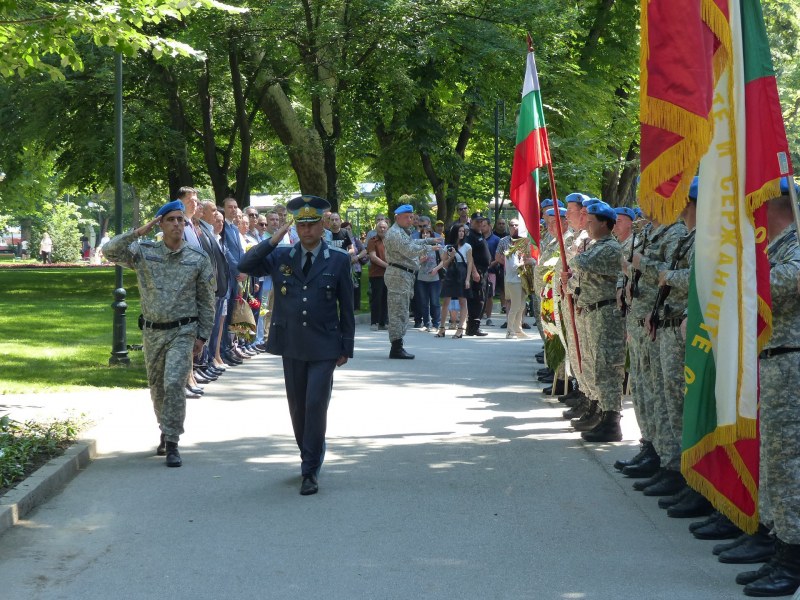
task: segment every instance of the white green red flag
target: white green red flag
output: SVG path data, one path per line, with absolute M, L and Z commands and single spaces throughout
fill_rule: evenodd
M 653 21 L 647 4 L 678 5 L 703 26 L 705 39 L 698 61 L 708 61 L 705 71 L 713 74 L 711 94 L 705 84 L 696 91 L 702 98 L 694 107 L 710 101 L 707 114 L 708 144 L 700 162 L 695 253 L 689 297 L 685 366 L 686 388 L 684 408 L 682 471 L 690 485 L 711 500 L 715 507 L 746 531 L 754 531 L 758 524 L 758 353 L 771 334 L 771 303 L 769 291 L 769 264 L 766 256 L 765 201 L 779 194 L 780 165 L 777 154 L 788 150 L 759 0 L 714 0 L 698 4 L 678 0 L 644 0 L 643 7 L 650 19 L 645 30 L 651 32 L 661 24 Z M 669 180 L 680 189 L 684 171 Z M 696 137 L 693 148 L 701 150 L 705 134 Z M 672 205 L 656 215 L 675 212 Z M 651 53 L 644 63 L 660 59 Z M 665 203 L 682 201 L 676 196 Z M 661 159 L 651 154 L 652 163 Z
M 531 49 L 527 54 L 526 70 L 522 93 L 522 100 L 519 113 L 515 152 L 511 176 L 510 195 L 512 202 L 519 211 L 527 230 L 532 238 L 538 251 L 540 240 L 540 207 L 538 187 L 538 169 L 551 163 L 551 157 L 534 54 Z

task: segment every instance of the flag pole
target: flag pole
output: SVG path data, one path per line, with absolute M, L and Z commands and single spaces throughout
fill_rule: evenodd
M 778 155 L 779 168 L 781 173 L 781 177 L 787 177 L 787 187 L 789 191 L 789 195 L 791 200 L 792 210 L 796 227 L 796 235 L 800 242 L 800 209 L 798 206 L 798 199 L 794 184 L 794 178 L 792 170 L 789 166 L 788 158 L 786 152 L 779 152 Z
M 552 156 L 547 165 L 556 226 L 557 235 L 561 257 L 562 274 L 568 274 L 567 257 L 566 253 L 559 209 L 558 199 L 552 162 Z M 575 318 L 575 312 L 572 294 L 566 292 L 565 296 L 570 314 L 570 318 L 576 350 L 578 371 L 582 372 L 581 361 L 581 354 Z M 528 48 L 530 53 L 534 53 L 532 38 L 528 32 L 527 37 Z M 545 132 L 547 129 L 546 123 L 544 124 Z M 563 289 L 563 283 L 559 282 Z

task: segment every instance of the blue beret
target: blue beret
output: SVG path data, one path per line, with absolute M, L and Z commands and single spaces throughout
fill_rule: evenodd
M 780 190 L 782 194 L 789 195 L 789 184 L 788 177 L 782 177 L 780 181 Z M 796 194 L 800 195 L 800 186 L 795 181 L 794 184 Z
M 293 215 L 295 222 L 302 223 L 313 223 L 321 220 L 325 211 L 330 210 L 331 207 L 328 201 L 320 197 L 309 195 L 302 195 L 294 198 L 287 202 L 286 207 L 289 212 Z
M 567 212 L 565 208 L 559 208 L 559 213 L 562 218 L 566 217 Z M 550 208 L 546 210 L 545 215 L 548 216 L 554 216 L 554 208 Z
M 628 207 L 616 207 L 614 210 L 617 215 L 623 215 L 628 217 L 633 221 L 636 217 L 634 210 Z
M 600 201 L 592 204 L 587 207 L 587 213 L 598 216 L 604 217 L 616 222 L 617 214 L 611 206 L 604 202 Z
M 637 218 L 641 218 L 643 217 L 643 213 L 640 207 L 634 207 L 633 210 L 636 217 Z
M 410 213 L 414 213 L 414 209 L 412 205 L 408 204 L 404 204 L 396 208 L 394 212 L 395 215 Z
M 699 176 L 695 176 L 692 181 L 688 194 L 689 198 L 696 200 L 698 199 Z
M 553 206 L 553 200 L 549 198 L 542 200 L 540 207 L 542 209 L 548 208 Z
M 602 201 L 597 198 L 588 198 L 582 202 L 582 207 L 587 207 Z
M 173 200 L 163 205 L 157 212 L 155 216 L 159 217 L 173 211 L 179 211 L 183 212 L 185 209 L 185 207 L 181 200 Z
M 582 204 L 582 202 L 589 199 L 587 195 L 580 193 L 575 192 L 566 196 L 565 201 L 567 203 L 575 203 Z

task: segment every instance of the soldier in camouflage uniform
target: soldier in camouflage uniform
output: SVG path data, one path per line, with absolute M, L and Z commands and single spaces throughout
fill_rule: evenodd
M 560 249 L 557 234 L 555 219 L 555 209 L 547 208 L 544 216 L 548 229 L 547 239 L 543 237 L 542 249 L 537 263 L 534 267 L 534 294 L 542 300 L 542 293 L 545 286 L 544 277 L 547 272 L 557 267 Z M 564 363 L 557 365 L 547 364 L 547 367 L 554 371 L 554 380 L 567 382 Z M 546 339 L 542 323 L 541 306 L 540 302 L 540 310 L 537 321 L 537 325 L 540 331 L 542 341 Z M 559 207 L 559 216 L 562 220 L 562 231 L 567 232 L 567 226 L 565 218 L 566 210 Z M 552 285 L 554 303 L 558 301 L 556 289 L 560 286 Z M 550 386 L 546 390 L 542 393 L 549 393 L 554 389 Z M 555 282 L 559 280 L 556 272 Z M 545 362 L 547 357 L 545 354 Z
M 571 276 L 568 286 L 575 293 L 578 316 L 583 322 L 582 366 L 588 386 L 596 396 L 586 414 L 574 424 L 576 429 L 582 431 L 583 440 L 594 442 L 621 441 L 622 435 L 619 423 L 621 407 L 622 386 L 624 375 L 624 347 L 622 319 L 616 307 L 616 285 L 622 254 L 621 246 L 611 234 L 616 218 L 616 213 L 608 204 L 600 201 L 586 205 L 587 214 L 586 223 L 587 232 L 593 243 L 569 261 Z M 579 281 L 580 290 L 576 290 L 575 281 Z
M 182 462 L 178 449 L 179 436 L 184 432 L 186 405 L 184 389 L 192 368 L 192 356 L 199 353 L 210 335 L 214 318 L 214 277 L 209 257 L 203 252 L 185 244 L 183 240 L 185 221 L 183 204 L 178 199 L 161 207 L 153 220 L 138 229 L 118 235 L 106 244 L 103 251 L 109 260 L 136 270 L 141 299 L 144 355 L 151 397 L 161 432 L 157 455 L 166 455 L 166 464 L 170 467 L 180 467 Z M 164 233 L 162 242 L 137 241 L 149 233 L 157 223 Z
M 415 273 L 420 268 L 420 258 L 426 255 L 432 245 L 438 249 L 438 238 L 431 238 L 412 240 L 410 236 L 412 226 L 413 210 L 412 205 L 404 204 L 395 210 L 395 222 L 385 235 L 384 239 L 387 267 L 384 278 L 387 289 L 388 319 L 388 331 L 391 344 L 390 358 L 401 359 L 413 359 L 414 355 L 406 352 L 403 346 L 403 340 L 408 324 L 410 302 L 413 296 Z
M 639 335 L 641 356 L 646 357 L 639 366 L 643 384 L 637 387 L 644 396 L 641 400 L 645 409 L 645 418 L 651 420 L 647 427 L 651 434 L 655 450 L 661 458 L 671 455 L 674 450 L 670 448 L 672 433 L 664 390 L 664 384 L 659 345 L 653 341 L 647 329 L 647 322 L 652 312 L 658 291 L 658 274 L 670 266 L 669 257 L 673 256 L 681 239 L 689 233 L 681 220 L 671 224 L 656 227 L 649 236 L 649 242 L 642 252 L 634 253 L 632 267 L 640 272 L 639 286 L 640 296 L 631 303 L 631 313 L 639 330 L 635 335 Z M 679 471 L 667 470 L 663 468 L 646 481 L 636 483 L 633 487 L 650 496 L 668 496 L 678 492 L 687 484 Z
M 589 410 L 592 393 L 589 384 L 583 372 L 582 364 L 578 362 L 578 346 L 582 340 L 581 333 L 582 326 L 576 312 L 576 320 L 574 330 L 572 323 L 572 316 L 569 310 L 567 299 L 562 296 L 561 308 L 566 332 L 567 348 L 571 371 L 577 383 L 578 394 L 571 403 L 573 407 L 561 414 L 566 419 L 579 419 Z M 590 198 L 584 194 L 575 192 L 566 196 L 565 201 L 567 205 L 567 217 L 570 227 L 569 231 L 564 233 L 564 244 L 567 257 L 567 264 L 578 252 L 586 247 L 590 241 L 586 233 L 583 229 L 583 219 L 582 210 L 584 201 Z M 562 270 L 562 259 L 560 256 L 555 268 L 559 278 Z M 578 345 L 575 339 L 575 330 L 578 334 Z M 573 295 L 573 302 L 576 300 Z
M 777 554 L 759 570 L 740 574 L 736 582 L 748 584 L 743 588 L 746 595 L 767 597 L 792 595 L 800 586 L 800 297 L 798 293 L 798 279 L 800 275 L 800 253 L 787 182 L 785 177 L 781 183 L 782 196 L 767 202 L 768 255 L 771 267 L 770 278 L 773 325 L 772 336 L 760 356 L 760 457 L 759 510 L 762 523 L 772 518 Z

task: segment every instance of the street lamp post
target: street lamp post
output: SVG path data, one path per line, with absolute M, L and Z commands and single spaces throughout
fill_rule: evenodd
M 122 53 L 117 53 L 115 57 L 115 147 L 115 231 L 119 234 L 122 230 L 122 199 L 123 177 L 123 125 L 122 102 Z M 115 268 L 115 280 L 114 301 L 111 306 L 114 310 L 112 351 L 109 360 L 109 365 L 130 365 L 130 360 L 127 349 L 126 330 L 126 291 L 123 286 L 123 268 L 117 264 Z

